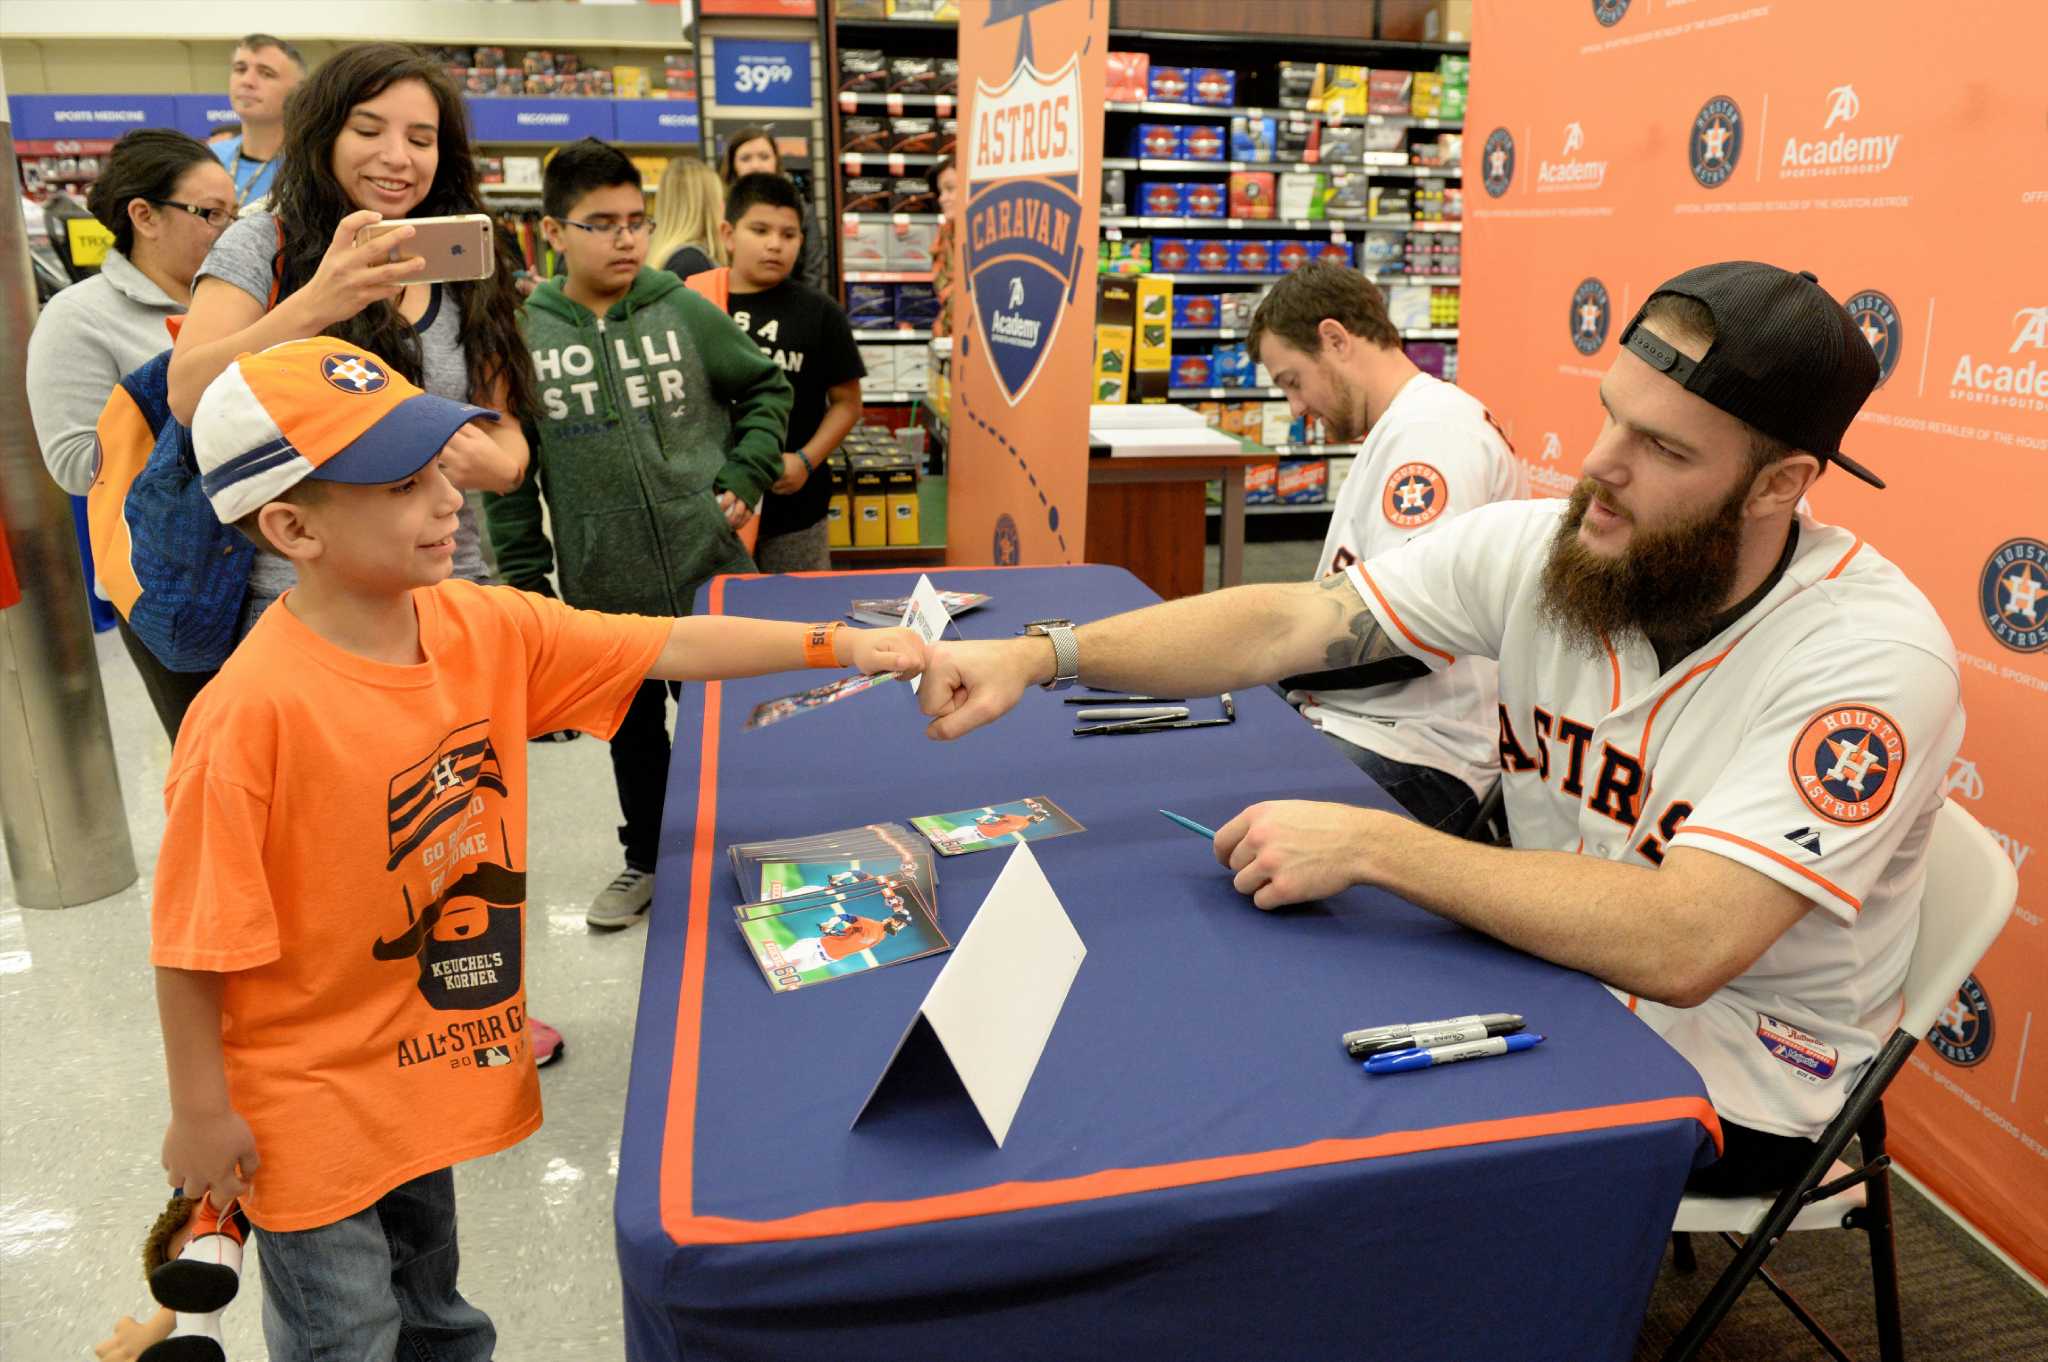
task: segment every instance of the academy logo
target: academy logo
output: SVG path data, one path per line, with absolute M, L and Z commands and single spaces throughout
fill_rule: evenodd
M 1598 190 L 1603 186 L 1608 163 L 1603 160 L 1576 159 L 1574 154 L 1585 147 L 1585 134 L 1581 124 L 1576 121 L 1566 124 L 1559 160 L 1539 159 L 1536 177 L 1536 193 Z
M 1705 188 L 1717 188 L 1731 178 L 1738 164 L 1742 148 L 1743 124 L 1739 106 L 1730 97 L 1718 96 L 1707 101 L 1696 115 L 1689 140 L 1689 163 L 1692 175 Z
M 1984 784 L 1975 762 L 1958 756 L 1953 762 L 1944 782 L 1943 789 L 1944 796 L 1953 795 L 1973 801 L 1982 800 L 1984 793 Z
M 385 387 L 388 382 L 388 374 L 373 359 L 353 353 L 333 353 L 323 357 L 320 363 L 322 375 L 330 385 L 345 393 L 363 395 L 374 393 Z
M 2039 539 L 2023 537 L 2006 541 L 1990 556 L 1980 576 L 1979 610 L 1987 628 L 2004 647 L 2023 653 L 2039 652 L 2048 645 L 2048 544 Z
M 1078 53 L 1055 73 L 1042 72 L 1031 59 L 1027 9 L 1012 4 L 988 20 L 1027 15 L 1011 76 L 997 87 L 977 80 L 973 125 L 967 140 L 966 257 L 968 284 L 986 358 L 1005 398 L 1013 407 L 1028 393 L 1057 334 L 1080 277 L 1082 204 L 1079 183 L 1086 132 Z
M 1561 459 L 1562 455 L 1561 437 L 1555 432 L 1545 432 L 1539 458 L 1545 462 L 1553 462 Z
M 1506 127 L 1498 127 L 1487 136 L 1481 156 L 1482 182 L 1487 193 L 1494 198 L 1502 197 L 1511 186 L 1515 168 L 1515 143 Z
M 1449 502 L 1447 485 L 1440 471 L 1425 463 L 1411 462 L 1398 467 L 1390 476 L 1383 490 L 1382 511 L 1389 523 L 1402 529 L 1414 529 L 1430 523 L 1444 512 Z
M 1896 307 L 1885 294 L 1875 291 L 1864 291 L 1852 296 L 1844 306 L 1859 330 L 1871 346 L 1879 364 L 1878 387 L 1882 387 L 1896 367 L 1904 339 L 1903 329 Z
M 1570 314 L 1570 339 L 1580 354 L 1591 355 L 1598 351 L 1606 340 L 1610 323 L 1610 297 L 1604 285 L 1598 278 L 1588 278 L 1578 285 L 1572 296 Z
M 1978 361 L 1971 352 L 1961 354 L 1952 370 L 1949 396 L 1953 399 L 2024 410 L 2048 412 L 2048 362 L 2030 353 L 2025 363 L 2013 362 Z M 2048 351 L 2048 306 L 2033 306 L 2018 308 L 2013 317 L 2015 332 L 2006 354 L 2014 357 L 2030 351 Z
M 1592 9 L 1596 21 L 1604 27 L 1611 27 L 1620 22 L 1628 10 L 1631 0 L 1592 0 Z
M 1947 1061 L 1961 1067 L 1975 1066 L 1989 1055 L 1994 1039 L 1994 1014 L 1986 992 L 1973 974 L 1965 978 L 1955 997 L 1939 1015 L 1927 1038 L 1932 1047 Z
M 1844 84 L 1828 90 L 1821 137 L 1806 139 L 1788 135 L 1780 155 L 1778 170 L 1780 178 L 1808 178 L 1878 174 L 1892 168 L 1903 134 L 1882 132 L 1860 132 L 1851 127 L 1861 115 L 1860 99 L 1852 85 Z
M 1839 705 L 1823 711 L 1808 721 L 1795 741 L 1790 757 L 1791 776 L 1810 808 L 1831 823 L 1852 827 L 1867 823 L 1884 812 L 1901 783 L 1906 755 L 1904 735 L 1886 714 L 1860 705 Z

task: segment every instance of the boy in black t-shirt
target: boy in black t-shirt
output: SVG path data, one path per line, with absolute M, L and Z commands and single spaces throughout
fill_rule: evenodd
M 829 569 L 826 519 L 830 479 L 817 472 L 862 416 L 860 381 L 865 371 L 844 310 L 827 295 L 790 276 L 803 244 L 802 207 L 794 185 L 780 175 L 760 173 L 741 177 L 729 192 L 721 233 L 731 258 L 726 304 L 733 321 L 783 369 L 794 390 L 780 478 L 774 482 L 761 508 L 761 536 L 753 554 L 763 572 Z

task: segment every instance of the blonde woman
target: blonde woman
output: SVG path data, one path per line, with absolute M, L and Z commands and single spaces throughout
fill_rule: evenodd
M 659 224 L 650 245 L 647 259 L 681 278 L 729 264 L 717 227 L 723 221 L 724 189 L 717 171 L 696 157 L 678 156 L 669 160 L 658 185 L 653 215 Z

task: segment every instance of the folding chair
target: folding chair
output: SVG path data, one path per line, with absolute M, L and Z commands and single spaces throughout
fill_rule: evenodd
M 1674 1262 L 1681 1272 L 1695 1267 L 1688 1234 L 1715 1231 L 1738 1253 L 1665 1354 L 1665 1362 L 1692 1360 L 1754 1276 L 1761 1279 L 1837 1362 L 1851 1362 L 1849 1356 L 1799 1302 L 1762 1266 L 1787 1231 L 1841 1227 L 1869 1232 L 1880 1358 L 1897 1362 L 1903 1357 L 1882 1095 L 1920 1038 L 1928 1033 L 2007 921 L 2016 899 L 2017 877 L 2013 863 L 1977 822 L 1951 801 L 1938 812 L 1932 832 L 1919 928 L 1903 991 L 1905 1007 L 1897 1029 L 1870 1064 L 1820 1138 L 1820 1149 L 1800 1179 L 1774 1199 L 1683 1197 L 1674 1224 Z M 1853 1169 L 1837 1161 L 1853 1135 L 1861 1142 L 1862 1166 Z
M 1465 839 L 1507 848 L 1512 845 L 1504 808 L 1504 778 L 1495 782 L 1461 835 Z

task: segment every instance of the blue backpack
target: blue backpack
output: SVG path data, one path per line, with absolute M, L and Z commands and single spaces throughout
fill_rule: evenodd
M 88 493 L 88 521 L 101 591 L 160 662 L 172 672 L 202 672 L 217 669 L 233 650 L 256 548 L 239 531 L 219 521 L 204 491 L 189 430 L 170 414 L 167 390 L 169 349 L 121 378 L 98 422 L 99 453 L 94 481 Z

